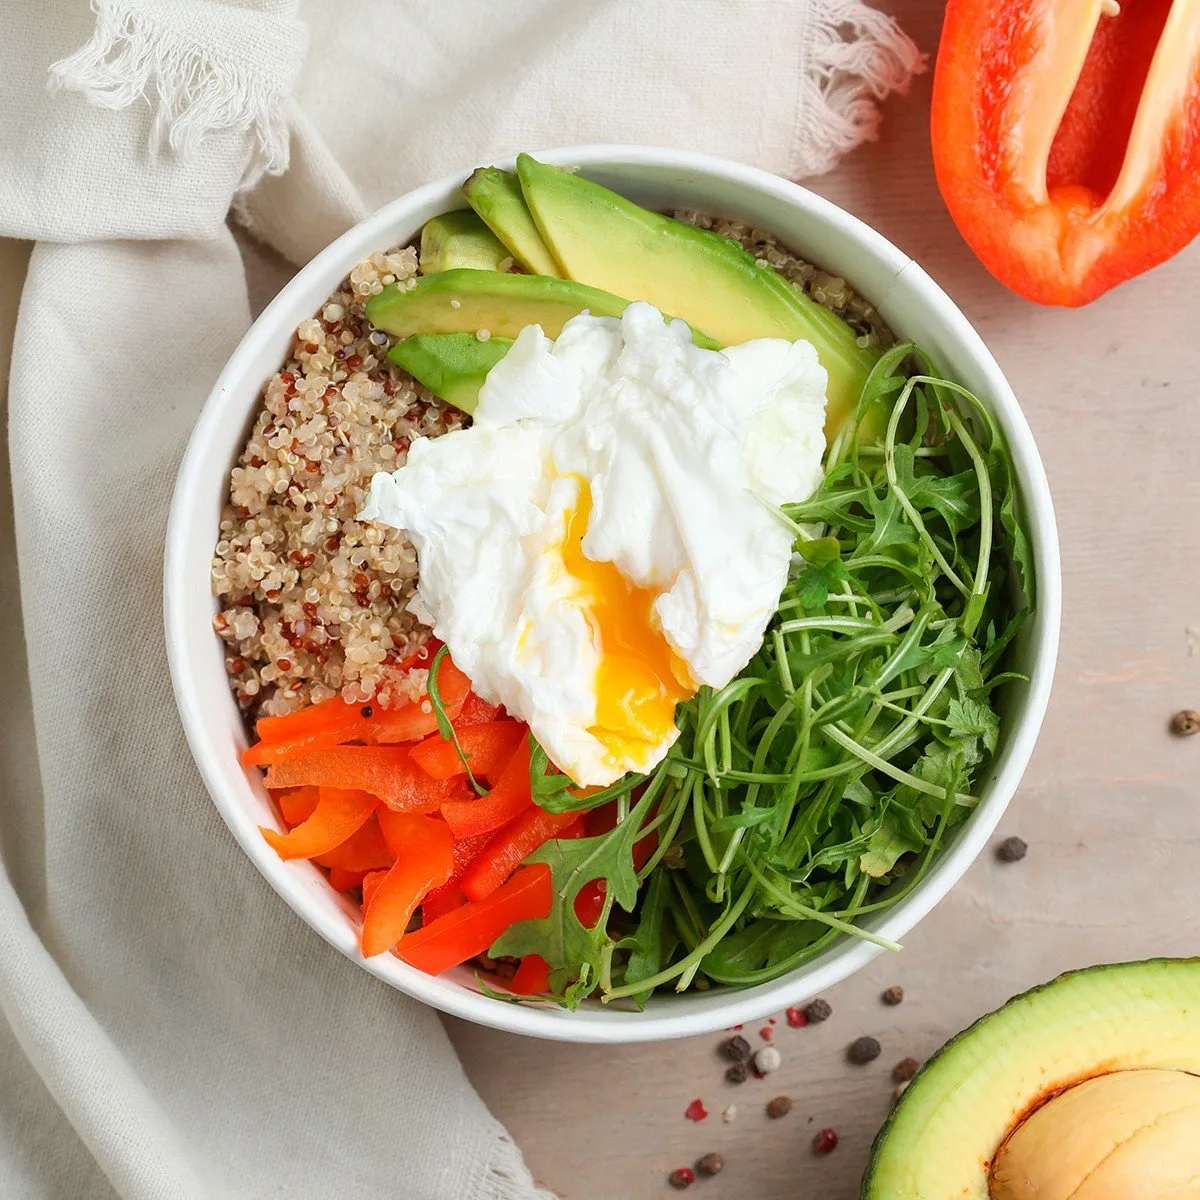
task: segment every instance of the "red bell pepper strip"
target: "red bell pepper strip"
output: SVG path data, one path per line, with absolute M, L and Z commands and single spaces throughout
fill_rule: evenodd
M 571 827 L 580 823 L 578 814 L 573 812 L 554 814 L 533 806 L 496 833 L 462 877 L 461 886 L 469 901 L 480 901 L 497 890 L 524 859 L 549 840 L 562 835 Z
M 400 958 L 418 969 L 435 975 L 486 951 L 506 929 L 520 921 L 544 918 L 549 914 L 552 902 L 551 872 L 545 864 L 534 864 L 520 870 L 505 884 L 483 901 L 465 904 L 402 938 L 397 949 Z
M 467 800 L 446 802 L 441 807 L 441 813 L 457 839 L 491 834 L 532 806 L 533 802 L 530 784 L 530 753 L 527 739 L 522 739 L 488 795 Z
M 268 788 L 286 787 L 307 784 L 369 791 L 394 810 L 405 812 L 432 812 L 453 795 L 455 789 L 450 782 L 433 780 L 411 760 L 409 748 L 400 746 L 338 746 L 318 750 L 275 764 L 269 768 L 265 781 Z
M 550 972 L 548 963 L 541 955 L 530 954 L 523 957 L 512 979 L 507 986 L 510 991 L 516 994 L 529 996 L 545 994 L 550 990 L 549 976 Z
M 302 786 L 273 793 L 274 800 L 284 820 L 289 827 L 293 827 L 308 819 L 315 810 L 319 799 L 319 789 L 314 786 Z
M 458 885 L 452 881 L 430 891 L 421 902 L 422 921 L 427 924 L 432 922 L 466 903 L 466 898 Z
M 333 890 L 341 892 L 350 891 L 362 885 L 367 872 L 350 870 L 336 866 L 329 869 L 329 881 Z
M 379 886 L 387 875 L 388 870 L 366 872 L 362 882 L 363 898 L 363 909 L 369 904 Z
M 467 727 L 458 732 L 458 742 L 475 776 L 489 778 L 496 777 L 511 757 L 519 741 L 527 734 L 527 726 L 514 721 L 495 721 Z M 437 734 L 412 747 L 410 752 L 413 760 L 433 778 L 442 780 L 466 773 L 464 764 L 453 744 Z
M 498 706 L 487 703 L 478 697 L 474 692 L 469 692 L 466 698 L 459 715 L 453 722 L 457 731 L 474 725 L 485 724 L 495 719 L 500 710 Z
M 372 957 L 395 945 L 402 938 L 413 915 L 426 893 L 445 882 L 453 868 L 453 839 L 444 822 L 430 817 L 393 815 L 393 826 L 403 821 L 406 827 L 403 834 L 404 852 L 373 891 L 370 902 L 365 906 L 360 943 L 364 957 Z
M 933 157 L 939 187 L 957 227 L 988 270 L 1011 289 L 1042 304 L 1082 305 L 1123 281 L 1168 259 L 1200 232 L 1200 0 L 1121 0 L 1119 12 L 1096 0 L 948 0 L 934 83 L 932 114 Z
M 320 798 L 313 815 L 284 835 L 260 826 L 264 837 L 282 859 L 308 858 L 327 853 L 345 841 L 363 825 L 379 804 L 376 796 L 360 790 L 329 787 L 321 789 Z
M 317 864 L 327 868 L 362 873 L 375 869 L 388 868 L 395 862 L 395 855 L 385 840 L 378 820 L 373 814 L 358 830 L 342 843 L 330 851 L 315 858 Z
M 437 721 L 426 697 L 392 706 L 371 702 L 366 704 L 348 703 L 338 695 L 282 716 L 262 718 L 255 727 L 261 741 L 245 750 L 241 760 L 244 765 L 268 765 L 319 749 L 355 741 L 377 744 L 391 744 L 415 741 L 437 731 Z M 440 666 L 438 679 L 443 706 L 452 721 L 458 717 L 469 692 L 469 679 L 446 658 Z
M 602 879 L 594 879 L 583 885 L 575 897 L 574 910 L 577 918 L 584 927 L 589 929 L 594 928 L 602 915 L 607 887 L 606 881 Z

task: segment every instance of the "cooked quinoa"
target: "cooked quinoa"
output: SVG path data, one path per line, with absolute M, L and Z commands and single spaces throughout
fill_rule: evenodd
M 266 385 L 251 436 L 231 473 L 229 503 L 223 510 L 212 570 L 212 589 L 222 605 L 212 624 L 226 644 L 226 669 L 239 706 L 250 719 L 287 712 L 340 693 L 351 703 L 415 696 L 424 690 L 426 672 L 417 668 L 428 632 L 407 609 L 417 583 L 416 551 L 399 530 L 356 521 L 374 472 L 402 467 L 412 438 L 438 436 L 469 422 L 462 412 L 443 404 L 385 357 L 393 339 L 367 322 L 364 303 L 388 284 L 416 277 L 417 250 L 407 247 L 377 253 L 355 267 L 317 314 L 300 324 L 288 360 Z M 730 237 L 852 325 L 862 345 L 890 346 L 895 339 L 874 308 L 844 281 L 796 257 L 767 232 L 689 211 L 675 216 Z

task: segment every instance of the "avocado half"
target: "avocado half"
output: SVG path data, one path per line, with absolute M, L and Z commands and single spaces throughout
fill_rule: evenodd
M 876 1140 L 862 1189 L 862 1200 L 1180 1200 L 1200 1199 L 1200 958 L 1114 964 L 1072 972 L 1016 997 L 954 1038 L 927 1063 L 904 1092 Z

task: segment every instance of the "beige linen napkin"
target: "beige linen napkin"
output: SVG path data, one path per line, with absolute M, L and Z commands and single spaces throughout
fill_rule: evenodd
M 0 236 L 36 239 L 21 300 L 10 386 L 10 443 L 16 541 L 33 717 L 18 686 L 6 697 L 0 858 L 0 1196 L 29 1200 L 305 1197 L 524 1198 L 538 1194 L 513 1145 L 470 1088 L 434 1014 L 385 987 L 327 948 L 271 893 L 225 831 L 194 770 L 173 709 L 162 642 L 160 577 L 167 505 L 179 457 L 207 390 L 250 319 L 242 268 L 224 217 L 239 187 L 241 213 L 297 262 L 372 207 L 424 178 L 521 148 L 591 139 L 670 143 L 734 156 L 790 174 L 822 169 L 874 129 L 872 98 L 905 83 L 918 54 L 890 22 L 851 0 L 659 0 L 509 0 L 503 3 L 298 0 L 95 0 L 95 16 L 71 0 L 7 0 L 0 15 Z M 11 758 L 13 738 L 35 741 L 40 790 Z

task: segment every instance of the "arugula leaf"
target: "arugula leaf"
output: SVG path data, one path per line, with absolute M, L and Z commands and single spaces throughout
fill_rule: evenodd
M 638 983 L 658 973 L 664 965 L 665 938 L 664 921 L 671 884 L 667 870 L 660 869 L 648 879 L 640 907 L 637 927 L 632 935 L 622 940 L 619 947 L 630 950 L 623 974 L 623 984 Z M 648 991 L 634 994 L 632 1000 L 642 1009 L 650 995 Z
M 480 797 L 488 794 L 488 790 L 479 784 L 472 772 L 468 755 L 464 752 L 451 722 L 445 710 L 438 681 L 438 677 L 441 663 L 448 654 L 448 647 L 443 645 L 436 653 L 429 669 L 426 687 L 438 730 L 441 737 L 452 744 L 465 770 L 469 784 Z

